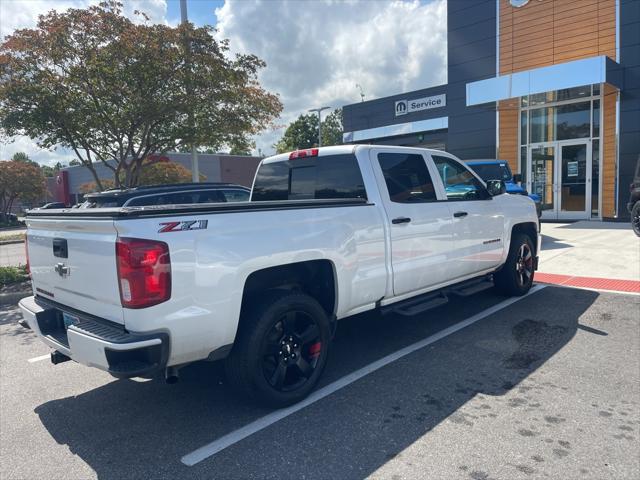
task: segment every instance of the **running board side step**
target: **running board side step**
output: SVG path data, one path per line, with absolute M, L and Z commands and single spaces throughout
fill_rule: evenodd
M 449 302 L 449 295 L 455 295 L 461 297 L 466 297 L 490 288 L 494 286 L 493 280 L 491 274 L 478 279 L 474 279 L 444 288 L 434 292 L 430 292 L 401 302 L 381 307 L 380 310 L 383 315 L 394 313 L 404 316 L 413 316 L 445 304 Z
M 491 276 L 487 276 L 450 287 L 447 291 L 458 296 L 465 297 L 475 294 L 493 287 L 494 285 L 493 281 Z
M 396 313 L 405 316 L 413 316 L 422 313 L 426 311 L 448 303 L 449 299 L 447 295 L 442 291 L 422 295 L 408 301 L 401 302 L 397 305 L 394 304 L 380 308 L 383 315 L 391 313 Z

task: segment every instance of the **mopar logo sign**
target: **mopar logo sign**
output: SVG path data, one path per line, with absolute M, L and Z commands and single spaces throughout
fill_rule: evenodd
M 528 0 L 510 0 L 510 4 L 514 7 L 521 7 L 525 5 L 530 1 Z
M 403 100 L 395 102 L 395 114 L 396 116 L 401 115 L 403 115 L 407 113 L 407 102 L 406 100 Z
M 395 116 L 405 115 L 405 114 L 418 111 L 446 106 L 446 94 L 439 95 L 409 100 L 395 101 Z

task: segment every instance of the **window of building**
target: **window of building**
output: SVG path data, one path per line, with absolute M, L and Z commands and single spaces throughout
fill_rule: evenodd
M 260 201 L 361 198 L 366 199 L 366 193 L 363 181 L 356 157 L 352 154 L 346 154 L 296 159 L 266 164 L 260 167 L 255 181 L 251 201 Z
M 382 170 L 391 201 L 398 203 L 406 203 L 427 202 L 437 200 L 433 183 L 425 162 L 423 156 L 418 154 L 386 153 L 380 153 L 378 156 L 378 161 Z
M 439 172 L 445 187 L 446 196 L 448 200 L 481 200 L 487 198 L 487 194 L 485 188 L 475 176 L 463 165 L 449 158 L 435 155 L 432 157 Z
M 573 103 L 562 105 L 555 107 L 555 118 L 556 132 L 555 139 L 560 140 L 564 140 L 582 138 L 588 138 L 591 134 L 590 130 L 591 122 L 591 102 L 587 102 Z

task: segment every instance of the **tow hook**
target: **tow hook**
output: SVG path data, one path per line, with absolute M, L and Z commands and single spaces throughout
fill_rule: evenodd
M 67 356 L 56 350 L 52 352 L 51 353 L 51 360 L 52 364 L 56 365 L 71 360 L 71 358 Z

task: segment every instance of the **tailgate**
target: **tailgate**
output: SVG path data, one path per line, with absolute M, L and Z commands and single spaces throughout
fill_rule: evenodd
M 123 324 L 123 310 L 121 305 L 117 274 L 115 247 L 117 233 L 112 219 L 56 219 L 27 217 L 27 242 L 31 276 L 35 294 L 41 297 L 92 315 Z

